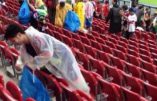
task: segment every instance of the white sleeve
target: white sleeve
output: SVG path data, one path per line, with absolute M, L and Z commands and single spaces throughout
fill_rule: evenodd
M 40 37 L 37 38 L 37 36 L 35 40 L 34 38 L 34 42 L 33 45 L 34 43 L 39 50 L 39 54 L 33 58 L 34 59 L 30 61 L 26 64 L 30 67 L 33 68 L 40 68 L 47 64 L 50 60 L 53 55 L 53 50 L 54 49 L 50 48 L 49 44 L 46 42 L 46 40 Z M 53 46 L 51 45 L 52 48 Z

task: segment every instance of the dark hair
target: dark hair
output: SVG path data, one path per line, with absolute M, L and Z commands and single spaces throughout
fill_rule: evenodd
M 122 8 L 122 9 L 126 11 L 127 9 L 128 11 L 128 6 L 127 5 L 123 5 Z
M 60 6 L 62 9 L 65 5 L 65 2 L 60 2 Z
M 141 5 L 140 4 L 139 9 L 143 9 L 144 7 L 145 6 Z
M 110 2 L 106 1 L 105 0 L 105 4 L 108 4 Z
M 132 8 L 129 9 L 130 12 L 134 12 L 134 9 Z
M 4 37 L 7 41 L 7 39 L 16 37 L 16 36 L 19 32 L 24 34 L 24 30 L 19 26 L 16 24 L 11 24 L 7 27 L 6 32 Z

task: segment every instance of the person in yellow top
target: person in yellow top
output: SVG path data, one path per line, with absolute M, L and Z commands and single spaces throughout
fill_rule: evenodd
M 69 10 L 72 10 L 72 6 L 69 4 L 65 2 L 67 1 L 63 0 L 60 0 L 59 3 L 58 5 L 57 3 L 56 10 L 55 23 L 56 26 L 63 27 L 64 22 L 65 18 L 66 15 Z
M 76 0 L 76 5 L 75 3 L 74 10 L 75 12 L 78 16 L 81 24 L 80 29 L 81 30 L 85 29 L 84 28 L 85 20 L 85 5 L 82 0 Z

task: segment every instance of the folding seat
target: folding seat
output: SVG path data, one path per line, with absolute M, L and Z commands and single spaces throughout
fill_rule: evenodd
M 100 33 L 100 37 L 104 40 L 108 40 L 107 36 L 105 35 L 101 35 Z
M 108 47 L 112 48 L 116 48 L 115 44 L 109 41 L 105 41 L 105 43 Z
M 141 40 L 139 40 L 139 45 L 146 45 L 147 47 L 147 41 Z
M 118 42 L 116 41 L 119 41 L 111 37 L 109 37 L 109 41 L 112 43 L 117 44 Z
M 124 82 L 123 86 L 129 90 L 133 91 L 135 93 L 139 93 L 137 94 L 142 95 L 142 92 L 143 88 L 140 82 L 138 82 L 137 78 L 134 77 L 123 72 L 122 71 L 123 77 L 123 81 L 124 79 L 123 84 Z
M 103 51 L 110 54 L 114 54 L 113 53 L 112 47 L 111 49 L 109 46 L 101 44 L 102 50 Z
M 93 74 L 86 70 L 81 68 L 81 71 L 83 76 L 88 84 L 88 85 L 90 88 L 90 94 L 95 100 L 98 93 L 98 82 L 94 76 L 93 75 Z
M 60 83 L 61 88 L 62 86 L 63 92 L 62 97 L 62 101 L 93 101 L 92 97 L 83 92 L 79 90 L 70 90 L 72 89 L 68 88 L 68 85 L 66 85 L 61 82 Z
M 11 94 L 7 89 L 0 87 L 0 99 L 3 101 L 17 101 L 17 100 L 13 98 Z
M 142 66 L 144 69 L 153 73 L 157 73 L 157 68 L 154 64 L 147 62 L 143 60 L 141 60 Z
M 137 42 L 130 40 L 129 41 L 129 45 L 134 45 L 132 46 L 138 47 L 138 46 Z
M 150 52 L 152 53 L 156 53 L 157 55 L 157 48 L 150 48 Z
M 44 85 L 46 89 L 47 88 L 48 91 L 51 97 L 57 96 L 56 97 L 57 101 L 59 100 L 60 101 L 62 94 L 62 88 L 61 88 L 59 83 L 56 79 L 56 77 L 55 79 L 52 75 L 48 74 L 41 70 L 37 70 L 36 69 L 35 74 L 40 80 Z
M 0 41 L 0 47 L 3 48 L 8 46 L 8 44 L 4 41 Z
M 19 101 L 23 101 L 22 94 L 21 90 L 20 89 L 14 82 L 10 81 L 9 80 L 6 84 L 6 87 L 7 89 L 15 99 Z
M 149 38 L 150 40 L 150 36 L 146 33 L 142 33 L 142 35 L 141 36 L 143 41 L 148 41 Z
M 119 40 L 119 37 L 117 35 L 111 34 L 111 38 L 114 38 L 115 40 Z
M 74 46 L 80 50 L 81 52 L 85 52 L 84 45 L 81 41 L 74 39 L 73 40 Z
M 86 53 L 87 54 L 95 58 L 97 58 L 97 56 L 96 49 L 90 46 L 86 45 L 84 45 L 84 46 Z
M 107 80 L 107 81 L 115 83 L 119 85 L 123 85 L 122 84 L 123 77 L 119 69 L 116 68 L 112 66 L 106 64 L 105 66 L 107 75 L 106 74 L 105 80 Z
M 155 44 L 150 44 L 149 42 L 149 48 L 153 48 L 156 49 L 157 47 Z
M 140 78 L 141 78 L 142 75 L 141 70 L 139 67 L 134 65 L 127 62 L 124 62 L 126 66 L 126 73 L 135 77 Z
M 157 59 L 157 53 L 151 53 L 152 60 L 153 59 Z
M 61 35 L 64 42 L 66 44 L 70 47 L 73 47 L 73 43 L 71 38 L 67 37 L 68 36 Z
M 60 33 L 56 31 L 53 31 L 53 34 L 55 38 L 61 41 L 63 40 Z
M 82 42 L 87 45 L 91 45 L 91 41 L 86 37 L 82 36 L 80 36 Z
M 62 29 L 64 29 L 57 26 L 54 26 L 55 30 L 56 31 L 61 34 L 63 34 L 63 32 Z
M 101 46 L 97 41 L 91 40 L 92 46 L 97 49 L 100 50 L 102 50 L 102 47 Z
M 149 101 L 138 94 L 131 91 L 125 88 L 121 87 L 121 89 L 124 95 L 124 101 Z
M 126 60 L 126 58 L 125 53 L 121 52 L 120 50 L 114 49 L 113 48 L 114 55 L 120 59 L 125 60 Z
M 90 70 L 89 63 L 89 56 L 86 54 L 82 53 L 78 51 L 77 51 L 76 55 L 78 58 L 78 60 L 79 64 L 83 65 L 83 66 L 86 70 Z
M 86 34 L 87 38 L 91 40 L 96 40 L 94 36 L 90 34 Z
M 140 57 L 139 56 L 138 52 L 131 49 L 128 49 L 128 54 L 132 55 L 136 57 Z
M 142 33 L 141 35 L 141 31 L 136 31 L 134 35 L 136 36 L 136 39 L 141 39 Z
M 109 56 L 111 60 L 111 65 L 115 66 L 119 69 L 124 71 L 125 70 L 125 66 L 123 61 L 118 58 L 111 55 L 109 55 Z
M 154 40 L 148 39 L 148 44 L 156 44 Z
M 80 96 L 77 92 L 72 90 L 69 88 L 68 89 L 68 85 L 66 85 L 61 82 L 59 83 L 63 90 L 62 97 L 62 101 L 81 101 L 81 97 Z
M 63 34 L 70 38 L 72 38 L 72 33 L 66 29 L 63 28 L 62 31 L 63 29 Z
M 87 94 L 84 92 L 80 90 L 76 90 L 76 91 L 79 95 L 81 98 L 81 100 L 79 101 L 95 101 L 92 97 L 92 96 Z
M 121 47 L 127 48 L 128 47 L 127 44 L 122 41 L 118 41 L 118 45 L 123 46 Z
M 78 31 L 78 34 L 81 36 L 87 37 L 85 33 L 81 31 Z
M 148 32 L 148 34 L 150 37 L 151 38 L 147 41 L 149 42 L 149 40 L 153 41 L 156 40 L 156 37 L 154 33 L 150 32 Z
M 137 52 L 138 54 L 139 51 L 138 47 L 136 47 L 132 45 L 129 44 L 128 47 L 128 49 L 131 49 Z
M 93 31 L 91 32 L 93 36 L 98 37 L 100 37 L 99 33 L 95 31 Z
M 17 74 L 15 70 L 15 66 L 16 60 L 17 60 L 19 55 L 20 55 L 16 49 L 14 48 L 5 48 L 4 51 L 4 53 L 3 53 L 6 61 L 8 62 L 5 62 L 4 67 L 5 65 L 5 69 L 8 64 L 11 65 L 14 73 L 14 75 L 12 76 L 16 77 L 17 76 L 18 78 L 18 72 Z
M 141 64 L 139 58 L 132 55 L 127 54 L 127 56 L 129 63 L 134 64 L 132 65 L 140 66 Z
M 99 60 L 101 60 L 106 63 L 109 64 L 110 63 L 110 59 L 107 53 L 104 52 L 99 50 L 97 53 Z
M 48 22 L 46 23 L 49 29 L 54 30 L 55 30 L 54 25 Z
M 147 101 L 156 101 L 157 98 L 156 93 L 157 95 L 157 87 L 147 83 L 144 83 L 145 93 L 144 97 L 147 99 L 149 100 Z
M 102 61 L 100 61 L 95 59 L 91 57 L 89 59 L 90 63 L 90 67 L 91 69 L 90 70 L 95 72 L 102 76 L 103 77 L 107 76 L 106 75 L 106 73 L 105 69 L 106 69 L 104 64 L 106 64 Z
M 116 47 L 117 49 L 124 53 L 127 53 L 127 49 L 124 47 L 117 44 Z
M 139 53 L 149 57 L 151 57 L 150 52 L 144 49 L 139 49 Z
M 98 37 L 96 38 L 95 38 L 98 43 L 104 44 L 105 42 L 105 40 L 99 37 Z
M 141 59 L 148 62 L 153 63 L 153 60 L 151 59 L 152 58 L 145 55 L 140 54 Z
M 106 81 L 101 78 L 97 78 L 99 82 L 101 90 L 100 95 L 99 93 L 100 97 L 98 101 L 119 101 L 120 97 L 120 93 L 119 93 L 114 85 L 111 85 L 113 84 Z
M 81 40 L 80 35 L 76 34 L 72 34 L 72 38 L 76 40 Z
M 157 86 L 157 75 L 153 73 L 143 69 L 141 71 L 143 76 L 143 80 L 146 82 L 155 86 Z
M 144 50 L 149 51 L 149 49 L 147 45 L 139 44 L 139 48 Z
M 50 29 L 46 29 L 45 32 L 50 35 L 53 36 L 54 36 L 53 33 L 54 32 Z
M 128 44 L 128 40 L 125 38 L 121 37 L 119 38 L 120 40 L 118 41 L 125 42 L 123 43 Z

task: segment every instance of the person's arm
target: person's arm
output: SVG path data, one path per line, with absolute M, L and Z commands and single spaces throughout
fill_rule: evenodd
M 32 69 L 40 68 L 47 64 L 49 62 L 53 55 L 53 51 L 52 47 L 54 46 L 49 46 L 49 44 L 45 41 L 46 40 L 38 36 L 34 39 L 33 38 L 34 43 L 32 44 L 36 44 L 35 45 L 39 50 L 39 54 L 36 56 L 31 60 L 27 63 L 26 64 Z
M 29 0 L 27 0 L 28 4 L 32 11 L 36 11 L 35 7 L 31 4 Z

